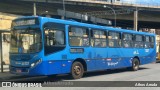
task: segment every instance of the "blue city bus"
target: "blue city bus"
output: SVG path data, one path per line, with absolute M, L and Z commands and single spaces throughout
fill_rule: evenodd
M 138 70 L 140 65 L 151 63 L 156 61 L 156 49 L 155 34 L 148 33 L 122 29 L 105 26 L 76 22 L 76 21 L 58 19 L 45 17 L 35 16 L 27 16 L 25 17 L 18 18 L 12 21 L 11 39 L 10 52 L 10 72 L 14 74 L 26 75 L 30 76 L 43 75 L 50 76 L 60 74 L 70 74 L 72 78 L 77 79 L 81 78 L 83 76 L 84 72 L 122 68 L 129 68 L 134 71 Z

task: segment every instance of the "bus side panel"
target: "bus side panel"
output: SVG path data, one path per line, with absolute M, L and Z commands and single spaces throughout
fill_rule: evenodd
M 145 52 L 145 49 L 139 48 L 134 48 L 133 54 L 133 58 L 136 57 L 138 57 L 140 62 L 140 64 L 145 63 L 148 59 L 147 55 L 149 54 Z
M 92 49 L 92 59 L 95 60 L 95 68 L 96 66 L 95 70 L 100 70 L 107 69 L 106 58 L 107 60 L 107 55 L 108 51 L 107 48 L 100 48 L 96 47 L 98 48 L 95 47 L 93 48 Z
M 53 53 L 55 54 L 50 54 L 45 56 L 44 61 L 46 61 L 46 67 L 44 67 L 48 72 L 49 76 L 51 74 L 59 74 L 66 73 L 70 72 L 70 71 L 72 60 L 67 58 L 68 57 L 67 52 L 66 50 L 63 50 L 59 52 L 54 53 L 56 52 Z
M 91 71 L 96 70 L 95 63 L 96 61 L 92 59 L 88 59 L 90 60 L 86 60 L 87 67 L 87 71 Z
M 44 68 L 48 71 L 48 75 L 55 74 L 69 73 L 70 73 L 71 65 L 72 65 L 72 61 L 70 60 L 48 60 L 50 61 L 46 61 L 46 66 L 45 64 L 46 67 Z
M 45 63 L 47 63 L 46 67 L 46 71 L 47 69 L 48 71 L 49 76 L 51 74 L 60 74 L 61 73 L 61 69 L 62 65 L 60 60 L 50 60 Z
M 120 48 L 109 48 L 108 51 L 108 58 L 112 60 L 108 61 L 107 60 L 108 66 L 110 69 L 115 68 L 130 67 L 131 65 L 131 60 L 133 57 L 133 49 L 127 48 L 128 49 Z
M 144 57 L 140 57 L 140 61 L 142 65 L 145 64 L 146 64 L 156 61 L 156 55 L 155 57 L 156 50 L 154 49 L 145 49 L 145 53 L 144 51 L 145 55 Z
M 70 47 L 68 55 L 68 59 L 75 60 L 80 59 L 84 60 L 87 66 L 87 71 L 91 71 L 96 70 L 95 62 L 96 63 L 95 61 L 97 61 L 91 57 L 93 57 L 93 53 L 91 53 L 95 51 L 91 48 L 89 47 Z M 83 52 L 71 52 L 70 49 L 83 49 Z
M 47 69 L 43 67 L 46 67 L 47 62 L 43 61 L 43 62 L 39 64 L 35 67 L 34 68 L 30 68 L 29 75 L 32 75 L 30 76 L 35 75 L 48 75 L 48 69 L 46 70 Z
M 64 60 L 63 59 L 62 63 L 61 67 L 62 65 L 61 72 L 62 73 L 70 73 L 72 65 L 73 60 Z

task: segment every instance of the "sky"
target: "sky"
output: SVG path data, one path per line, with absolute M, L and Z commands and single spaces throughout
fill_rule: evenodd
M 160 0 L 120 0 L 124 2 L 134 3 L 138 3 L 139 5 L 139 3 L 148 5 L 149 4 L 156 5 L 160 5 Z

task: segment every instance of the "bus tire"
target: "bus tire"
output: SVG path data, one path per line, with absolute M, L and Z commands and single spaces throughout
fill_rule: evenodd
M 132 68 L 131 66 L 132 71 L 137 71 L 139 68 L 140 63 L 138 59 L 136 58 L 134 58 L 132 62 Z
M 76 61 L 72 64 L 71 73 L 71 78 L 74 79 L 79 79 L 83 76 L 84 72 L 84 69 L 82 63 L 81 63 L 77 61 Z

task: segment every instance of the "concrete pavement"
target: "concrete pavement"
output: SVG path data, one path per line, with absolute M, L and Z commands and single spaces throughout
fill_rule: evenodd
M 0 80 L 2 81 L 6 81 L 10 80 L 15 81 L 160 81 L 160 63 L 151 63 L 153 64 L 149 64 L 140 66 L 140 70 L 136 71 L 130 71 L 126 69 L 111 70 L 107 71 L 90 72 L 85 74 L 83 78 L 74 80 L 69 79 L 69 76 L 67 75 L 58 75 L 57 77 L 49 78 L 45 76 L 28 77 L 24 76 L 15 75 L 8 73 L 10 72 L 0 73 Z M 59 90 L 93 90 L 127 90 L 160 90 L 160 87 L 59 87 L 61 88 L 55 87 L 46 88 L 49 90 L 54 90 L 52 89 Z M 18 90 L 27 90 L 27 88 L 21 88 Z M 41 90 L 45 88 L 43 88 L 36 88 L 36 90 Z M 14 90 L 13 88 L 11 89 L 2 89 L 5 90 Z M 99 84 L 98 82 L 97 84 Z M 31 89 L 30 87 L 29 89 Z

